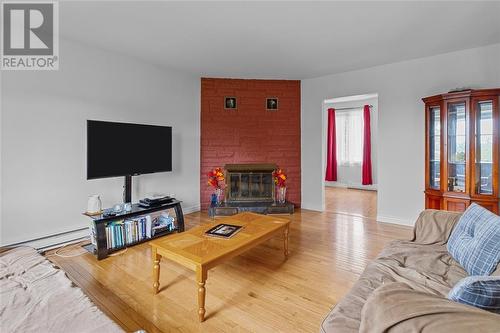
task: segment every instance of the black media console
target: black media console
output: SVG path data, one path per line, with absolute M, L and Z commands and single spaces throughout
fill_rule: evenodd
M 106 258 L 109 254 L 123 249 L 127 247 L 148 241 L 152 239 L 164 236 L 174 232 L 184 232 L 184 219 L 180 201 L 174 199 L 170 202 L 147 208 L 141 207 L 137 204 L 132 204 L 132 209 L 128 212 L 123 212 L 113 216 L 102 215 L 97 215 L 91 216 L 83 214 L 92 218 L 92 223 L 91 227 L 92 233 L 91 238 L 93 243 L 87 249 L 97 256 L 99 260 Z M 158 229 L 159 232 L 146 236 L 145 228 L 146 224 L 145 221 L 149 218 L 149 233 L 151 233 L 151 224 L 157 216 L 163 212 L 173 210 L 175 214 L 174 228 L 167 230 Z M 115 234 L 119 230 L 119 237 L 117 244 L 110 241 L 110 230 Z

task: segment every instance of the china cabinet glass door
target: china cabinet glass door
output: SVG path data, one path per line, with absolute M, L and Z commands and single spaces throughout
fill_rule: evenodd
M 492 101 L 482 101 L 477 104 L 475 118 L 475 171 L 475 192 L 478 194 L 482 194 L 491 195 L 493 192 L 493 105 Z
M 448 177 L 447 182 L 447 189 L 451 192 L 465 192 L 466 182 L 466 106 L 464 101 L 459 103 L 452 103 L 448 104 L 447 125 L 447 145 L 448 143 L 447 152 L 448 153 L 447 162 L 448 168 L 447 173 Z
M 440 107 L 431 107 L 429 110 L 430 114 L 429 121 L 429 184 L 430 188 L 438 190 L 440 189 L 440 170 L 441 160 L 440 156 L 441 144 L 441 126 Z
M 422 99 L 425 105 L 425 207 L 429 209 L 440 209 L 452 211 L 464 211 L 473 203 L 481 205 L 496 214 L 500 214 L 500 88 L 477 90 L 467 89 L 429 96 Z

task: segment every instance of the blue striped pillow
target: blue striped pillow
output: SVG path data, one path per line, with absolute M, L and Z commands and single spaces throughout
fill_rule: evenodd
M 493 272 L 500 260 L 500 216 L 494 214 L 481 206 L 473 203 L 467 208 L 454 228 L 448 240 L 447 249 L 451 256 L 471 275 L 489 275 Z
M 451 290 L 448 295 L 448 299 L 496 313 L 500 313 L 500 276 L 469 276 L 459 281 Z

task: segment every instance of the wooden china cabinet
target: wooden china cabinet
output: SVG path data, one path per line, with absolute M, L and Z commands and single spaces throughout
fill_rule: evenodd
M 499 158 L 500 150 L 499 139 L 500 121 L 499 110 L 500 88 L 496 89 L 468 90 L 447 93 L 423 98 L 425 105 L 426 132 L 425 139 L 425 204 L 426 208 L 456 211 L 463 211 L 472 203 L 476 203 L 498 214 L 499 210 Z

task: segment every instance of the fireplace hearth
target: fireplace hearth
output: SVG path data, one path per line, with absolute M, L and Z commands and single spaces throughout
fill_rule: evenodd
M 225 198 L 225 202 L 219 206 L 210 207 L 210 214 L 216 216 L 227 216 L 236 214 L 245 211 L 250 211 L 263 214 L 292 214 L 294 210 L 294 204 L 287 202 L 280 204 L 275 201 L 275 188 L 272 173 L 278 167 L 274 164 L 260 163 L 262 164 L 227 164 L 224 168 L 226 173 L 225 177 L 226 181 Z

